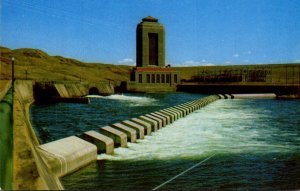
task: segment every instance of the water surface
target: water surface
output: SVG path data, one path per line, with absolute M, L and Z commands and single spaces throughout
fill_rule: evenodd
M 157 190 L 201 190 L 206 189 L 237 190 L 261 190 L 300 189 L 300 101 L 264 100 L 240 100 L 219 100 L 181 119 L 133 144 L 129 143 L 129 148 L 117 148 L 113 156 L 102 154 L 98 156 L 99 161 L 61 179 L 66 189 L 128 190 L 151 190 L 164 183 L 189 168 L 202 161 L 203 163 L 161 187 Z M 138 109 L 139 102 L 122 101 L 128 108 L 122 112 L 132 111 L 132 115 L 137 115 L 147 113 L 145 108 L 156 109 L 172 104 L 166 103 L 170 95 L 176 104 L 197 97 L 196 94 L 150 94 L 140 95 L 150 100 L 149 107 L 145 104 Z M 119 111 L 117 118 L 129 117 Z M 91 116 L 89 123 L 93 124 L 99 122 Z M 186 98 L 175 101 L 178 95 Z M 160 101 L 161 95 L 165 102 Z M 107 102 L 112 98 L 106 98 Z

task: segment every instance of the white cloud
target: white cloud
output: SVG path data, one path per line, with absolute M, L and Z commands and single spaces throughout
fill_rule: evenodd
M 200 61 L 188 60 L 184 62 L 182 62 L 184 63 L 180 65 L 182 66 L 214 66 L 215 64 L 207 62 L 205 59 L 203 59 Z
M 201 65 L 205 66 L 215 66 L 215 64 L 211 63 L 206 63 Z
M 118 61 L 119 64 L 133 65 L 135 65 L 135 63 L 133 59 L 131 58 L 125 58 L 123 59 Z
M 231 56 L 233 57 L 237 57 L 235 58 L 239 57 L 239 54 L 235 54 L 233 55 Z
M 182 64 L 186 65 L 195 66 L 193 65 L 198 65 L 201 63 L 199 61 L 189 60 L 187 61 L 186 61 Z

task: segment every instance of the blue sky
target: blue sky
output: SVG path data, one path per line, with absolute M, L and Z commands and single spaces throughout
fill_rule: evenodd
M 40 49 L 52 55 L 59 55 L 73 58 L 88 62 L 99 62 L 119 64 L 134 64 L 136 55 L 135 44 L 135 37 L 136 25 L 145 17 L 149 15 L 158 18 L 160 23 L 164 24 L 166 31 L 166 63 L 177 66 L 223 64 L 221 65 L 243 64 L 280 63 L 300 61 L 300 0 L 295 0 L 0 0 L 1 8 L 1 22 L 0 45 L 14 49 L 23 47 Z

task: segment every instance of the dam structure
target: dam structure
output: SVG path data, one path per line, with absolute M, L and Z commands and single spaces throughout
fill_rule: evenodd
M 46 165 L 49 171 L 59 177 L 61 177 L 71 173 L 97 160 L 97 155 L 103 153 L 113 155 L 115 148 L 119 147 L 128 148 L 128 142 L 135 143 L 137 139 L 144 139 L 144 137 L 165 127 L 179 119 L 184 117 L 208 104 L 221 98 L 221 95 L 211 95 L 206 97 L 163 109 L 158 111 L 136 117 L 116 123 L 102 127 L 99 127 L 98 131 L 93 130 L 85 132 L 78 136 L 71 136 L 37 146 L 37 150 L 43 161 Z
M 178 91 L 199 93 L 216 94 L 162 109 L 103 126 L 99 126 L 95 129 L 86 131 L 80 134 L 63 135 L 67 137 L 41 144 L 31 124 L 30 117 L 30 106 L 34 103 L 55 103 L 59 102 L 78 103 L 89 103 L 89 98 L 85 97 L 90 94 L 103 95 L 110 95 L 115 93 L 115 89 L 117 85 L 106 82 L 43 81 L 16 80 L 12 88 L 10 81 L 6 82 L 0 93 L 1 121 L 1 148 L 0 152 L 1 166 L 1 189 L 64 189 L 61 178 L 90 164 L 98 159 L 98 154 L 114 155 L 116 148 L 130 148 L 130 144 L 139 144 L 138 141 L 166 127 L 175 121 L 186 116 L 219 99 L 252 98 L 257 96 L 253 93 L 265 93 L 260 98 L 274 98 L 280 95 L 299 95 L 300 73 L 300 65 L 286 65 L 285 70 L 285 77 L 280 74 L 281 66 L 253 69 L 255 66 L 218 69 L 218 67 L 210 67 L 193 71 L 193 80 L 182 82 L 182 71 L 178 68 L 172 68 L 165 64 L 165 34 L 164 27 L 154 18 L 149 16 L 143 19 L 137 26 L 137 66 L 131 70 L 130 81 L 126 82 L 124 90 L 131 92 L 173 92 Z M 237 95 L 240 93 L 247 93 L 244 95 Z M 3 148 L 4 144 L 8 148 Z

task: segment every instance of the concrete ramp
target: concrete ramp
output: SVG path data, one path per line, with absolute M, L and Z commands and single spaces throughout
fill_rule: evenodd
M 97 160 L 97 147 L 94 145 L 75 136 L 65 138 L 45 144 L 37 146 L 37 149 L 44 162 L 50 171 L 56 175 L 60 177 L 70 173 L 85 166 L 90 163 Z

